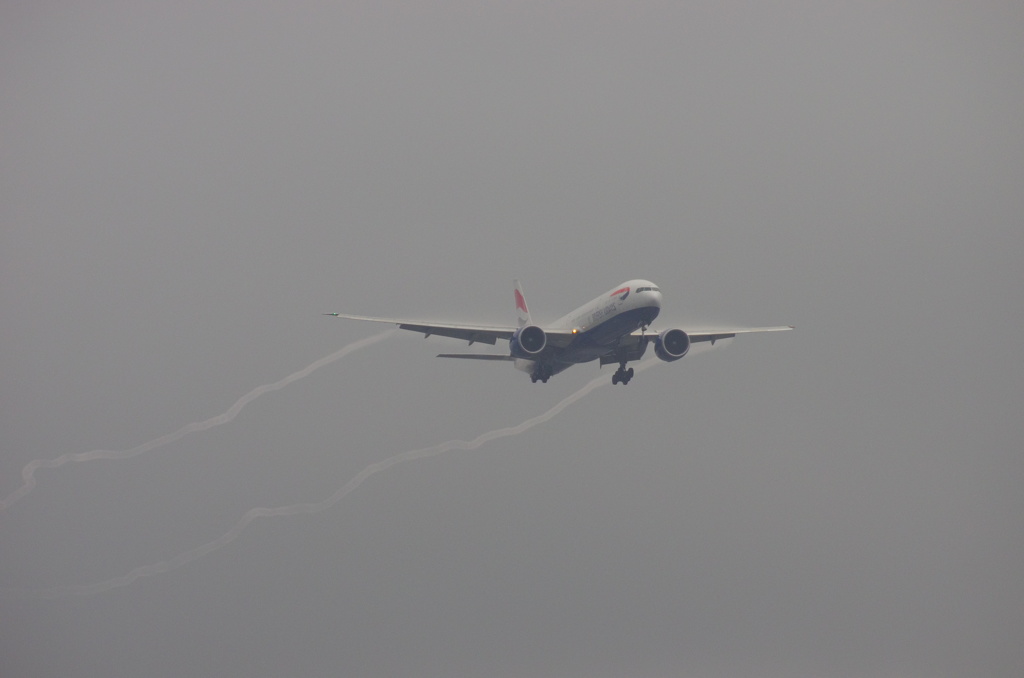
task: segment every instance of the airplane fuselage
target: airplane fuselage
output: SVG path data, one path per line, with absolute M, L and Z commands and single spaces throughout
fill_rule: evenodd
M 554 322 L 551 327 L 571 332 L 575 336 L 568 346 L 549 356 L 544 356 L 537 360 L 516 359 L 516 368 L 533 374 L 539 362 L 549 367 L 551 374 L 560 372 L 575 364 L 588 362 L 608 354 L 609 350 L 617 346 L 623 337 L 639 329 L 648 327 L 660 313 L 662 297 L 659 287 L 647 280 L 635 279 L 623 283 L 571 312 Z

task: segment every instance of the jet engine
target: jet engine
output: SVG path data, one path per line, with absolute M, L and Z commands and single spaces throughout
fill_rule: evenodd
M 655 340 L 655 352 L 658 358 L 664 361 L 675 361 L 685 356 L 690 347 L 690 339 L 686 333 L 680 329 L 672 329 L 661 332 Z
M 545 332 L 540 327 L 533 325 L 527 325 L 516 330 L 510 340 L 510 351 L 513 356 L 519 358 L 531 359 L 535 358 L 545 349 L 547 341 Z

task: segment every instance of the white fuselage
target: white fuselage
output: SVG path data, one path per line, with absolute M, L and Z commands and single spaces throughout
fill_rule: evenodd
M 546 360 L 554 374 L 574 364 L 591 361 L 605 354 L 619 343 L 622 338 L 641 328 L 649 326 L 660 312 L 662 295 L 658 287 L 648 280 L 634 279 L 621 284 L 557 320 L 551 327 L 572 332 L 575 336 L 570 344 Z M 531 373 L 536 369 L 537 360 L 517 359 L 515 363 L 516 368 Z

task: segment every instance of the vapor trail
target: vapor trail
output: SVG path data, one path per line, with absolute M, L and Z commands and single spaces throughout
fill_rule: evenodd
M 240 398 L 224 413 L 201 422 L 193 422 L 171 433 L 142 444 L 128 450 L 118 451 L 98 450 L 81 453 L 69 453 L 52 460 L 33 460 L 24 467 L 22 472 L 23 484 L 0 502 L 0 513 L 30 493 L 37 483 L 33 475 L 39 467 L 56 468 L 68 462 L 83 462 L 97 460 L 119 460 L 137 456 L 173 442 L 191 433 L 198 432 L 227 423 L 234 419 L 246 405 L 262 395 L 282 388 L 355 351 L 380 341 L 397 330 L 389 330 L 352 343 L 331 354 L 276 382 L 259 386 Z
M 216 539 L 164 561 L 139 567 L 122 576 L 90 584 L 66 586 L 32 590 L 3 590 L 4 597 L 52 599 L 70 595 L 93 595 L 128 585 L 140 578 L 165 573 L 205 556 L 235 540 L 253 520 L 264 517 L 319 513 L 333 506 L 363 483 L 369 477 L 403 462 L 435 456 L 453 450 L 473 450 L 492 440 L 517 435 L 551 419 L 563 410 L 601 386 L 611 383 L 606 375 L 594 379 L 547 410 L 514 426 L 497 429 L 484 433 L 470 441 L 454 440 L 427 447 L 400 453 L 368 466 L 328 497 L 316 503 L 302 503 L 273 508 L 255 508 L 248 510 L 232 528 Z M 649 360 L 640 364 L 634 371 L 641 372 L 659 361 Z

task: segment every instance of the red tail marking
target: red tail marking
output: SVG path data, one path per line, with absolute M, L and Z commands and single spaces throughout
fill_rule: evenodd
M 528 313 L 528 312 L 525 300 L 523 296 L 518 289 L 514 290 L 516 308 L 524 313 Z

